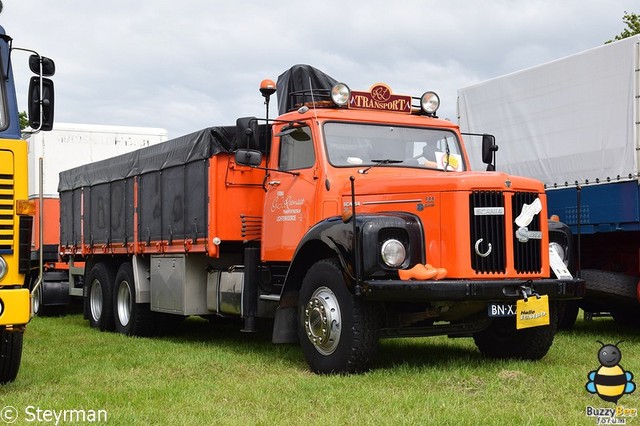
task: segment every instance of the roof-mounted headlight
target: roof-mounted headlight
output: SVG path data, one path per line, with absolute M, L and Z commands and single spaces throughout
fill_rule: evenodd
M 434 115 L 439 107 L 440 100 L 438 95 L 434 92 L 429 91 L 423 94 L 421 98 L 421 107 L 422 111 L 429 115 Z
M 349 87 L 343 83 L 339 83 L 332 87 L 331 94 L 331 98 L 334 103 L 338 106 L 345 106 L 348 102 L 350 98 L 350 92 L 351 94 Z

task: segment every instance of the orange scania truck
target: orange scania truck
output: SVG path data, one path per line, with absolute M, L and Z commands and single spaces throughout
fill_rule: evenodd
M 309 65 L 296 65 L 282 74 L 276 83 L 265 79 L 260 89 L 267 105 L 266 118 L 238 118 L 236 126 L 213 127 L 129 153 L 60 173 L 60 255 L 70 271 L 68 291 L 83 295 L 85 315 L 92 327 L 132 335 L 152 335 L 176 319 L 188 316 L 243 318 L 244 332 L 254 332 L 260 319 L 273 318 L 273 343 L 300 343 L 311 370 L 318 373 L 352 373 L 372 368 L 380 338 L 441 335 L 473 337 L 480 351 L 489 357 L 543 358 L 552 344 L 563 301 L 581 298 L 585 282 L 570 276 L 571 239 L 565 226 L 547 221 L 545 187 L 538 181 L 491 171 L 472 172 L 457 124 L 436 118 L 440 98 L 431 91 L 418 98 L 394 94 L 386 84 L 376 84 L 368 91 L 354 91 Z M 491 169 L 496 143 L 490 135 L 482 135 L 484 159 Z M 269 118 L 269 99 L 277 90 L 279 117 Z
M 14 51 L 25 51 L 30 53 L 29 66 L 32 72 L 37 74 L 30 79 L 28 98 L 28 120 L 33 132 L 51 129 L 53 120 L 53 82 L 46 77 L 52 76 L 55 70 L 54 62 L 30 50 L 12 46 L 12 39 L 0 26 L 0 64 L 1 68 L 0 89 L 0 384 L 11 382 L 16 378 L 21 363 L 24 331 L 31 317 L 31 299 L 29 283 L 29 277 L 32 273 L 36 278 L 33 283 L 39 285 L 37 271 L 31 271 L 31 257 L 32 229 L 36 207 L 35 201 L 28 200 L 27 151 L 27 142 L 21 138 L 20 120 L 16 96 L 15 83 L 11 66 Z M 3 4 L 0 0 L 0 13 Z M 37 174 L 37 170 L 28 172 Z

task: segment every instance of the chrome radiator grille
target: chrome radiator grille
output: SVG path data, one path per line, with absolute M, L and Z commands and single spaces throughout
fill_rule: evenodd
M 477 274 L 502 274 L 507 272 L 507 267 L 511 266 L 516 273 L 523 274 L 540 272 L 542 267 L 541 224 L 540 214 L 536 214 L 530 224 L 523 230 L 521 239 L 516 238 L 518 227 L 515 223 L 515 219 L 520 215 L 525 204 L 532 204 L 539 195 L 534 192 L 519 192 L 505 194 L 501 191 L 473 191 L 470 195 L 469 201 L 470 211 L 470 239 L 471 267 Z M 505 219 L 507 215 L 511 221 L 513 232 L 508 234 Z M 507 259 L 512 258 L 506 254 L 508 250 L 513 250 L 513 265 L 507 265 Z

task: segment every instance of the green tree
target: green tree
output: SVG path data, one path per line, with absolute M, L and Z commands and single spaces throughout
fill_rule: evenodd
M 614 40 L 608 40 L 605 44 L 611 43 L 611 42 L 624 39 L 630 37 L 634 35 L 640 34 L 640 15 L 634 13 L 630 13 L 625 10 L 623 18 L 623 22 L 625 23 L 626 27 L 620 34 L 615 36 Z
M 20 129 L 23 130 L 27 127 L 28 127 L 29 123 L 27 115 L 28 114 L 24 111 L 23 111 L 19 113 L 19 119 Z

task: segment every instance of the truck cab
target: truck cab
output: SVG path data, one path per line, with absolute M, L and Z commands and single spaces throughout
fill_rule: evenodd
M 500 173 L 471 171 L 462 136 L 456 124 L 436 118 L 439 97 L 431 91 L 419 98 L 397 95 L 385 84 L 375 84 L 366 92 L 352 92 L 345 84 L 335 82 L 331 88 L 307 88 L 279 95 L 292 97 L 273 127 L 264 182 L 265 197 L 262 221 L 261 258 L 263 262 L 290 262 L 282 291 L 273 338 L 294 330 L 289 324 L 298 323 L 298 336 L 312 369 L 319 372 L 366 368 L 370 359 L 368 355 L 355 362 L 346 353 L 372 352 L 378 337 L 435 335 L 474 336 L 480 350 L 488 355 L 538 359 L 545 355 L 552 341 L 557 319 L 557 300 L 578 298 L 584 293 L 584 282 L 570 277 L 562 258 L 571 251 L 566 236 L 558 235 L 553 238 L 564 242 L 561 254 L 551 249 L 544 188 L 539 181 Z M 548 326 L 517 331 L 515 317 L 499 318 L 516 300 L 545 295 L 551 299 Z M 353 333 L 357 316 L 365 316 L 370 323 Z M 490 166 L 494 145 L 486 143 L 484 156 Z M 238 161 L 248 157 L 246 149 L 235 152 Z M 368 330 L 372 334 L 358 340 L 355 334 Z M 550 256 L 554 257 L 558 268 L 552 272 Z M 297 300 L 286 315 L 288 301 Z M 359 343 L 372 346 L 355 348 Z M 307 81 L 324 79 L 316 76 Z

